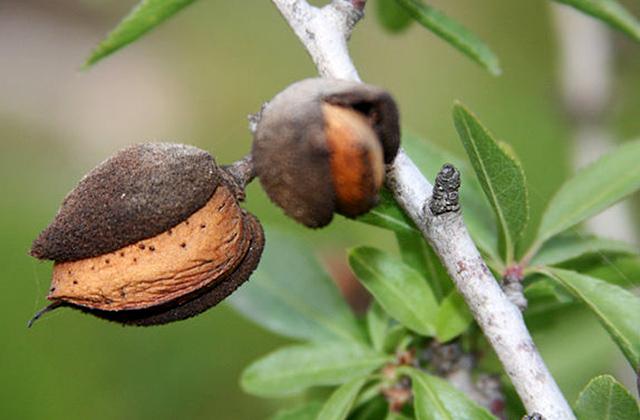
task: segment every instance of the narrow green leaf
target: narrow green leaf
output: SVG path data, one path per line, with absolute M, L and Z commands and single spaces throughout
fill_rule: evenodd
M 190 4 L 195 0 L 143 0 L 136 6 L 104 40 L 99 44 L 85 63 L 85 67 L 88 67 L 126 45 L 133 42 L 143 35 L 163 22 Z
M 576 414 L 579 420 L 640 420 L 640 410 L 637 402 L 622 385 L 609 375 L 603 375 L 592 379 L 586 387 L 581 392 L 576 402 L 575 407 Z
M 365 347 L 349 343 L 340 342 L 336 343 L 321 343 L 310 345 L 300 345 L 281 348 L 254 362 L 246 368 L 241 377 L 241 386 L 247 392 L 254 395 L 268 397 L 277 397 L 295 394 L 313 386 L 320 386 L 339 385 L 356 378 L 361 378 L 389 361 L 389 356 L 382 355 Z
M 536 316 L 547 316 L 553 310 L 565 306 L 570 303 L 575 302 L 575 298 L 561 286 L 554 281 L 546 277 L 541 277 L 525 287 L 524 292 L 528 303 L 528 307 L 525 316 L 529 319 Z
M 565 4 L 573 7 L 604 22 L 610 26 L 621 31 L 637 41 L 640 41 L 640 22 L 632 15 L 618 2 L 614 0 L 555 0 L 556 2 Z
M 423 335 L 432 336 L 435 332 L 435 323 L 438 307 L 437 302 L 430 288 L 420 274 L 400 261 L 381 251 L 370 247 L 358 247 L 349 252 L 349 261 L 352 269 L 362 283 L 373 295 L 387 313 L 411 330 Z
M 326 402 L 317 417 L 317 420 L 342 420 L 346 418 L 358 394 L 366 381 L 366 378 L 356 378 L 342 385 L 335 390 Z
M 640 171 L 637 166 L 640 159 L 640 140 L 624 144 L 578 172 L 574 177 L 565 182 L 550 202 L 542 218 L 537 240 L 538 244 L 600 212 L 640 188 Z
M 445 290 L 449 290 L 452 283 L 440 261 L 421 235 L 396 232 L 396 237 L 398 245 L 403 262 L 417 271 L 426 279 L 438 302 L 442 300 L 445 294 Z
M 396 33 L 403 31 L 412 23 L 412 17 L 398 4 L 396 0 L 376 0 L 376 16 L 380 24 L 389 32 Z
M 432 286 L 438 300 L 440 301 L 449 293 L 454 289 L 453 281 L 451 279 L 446 269 L 443 265 L 439 257 L 429 243 L 424 242 L 424 246 L 425 258 L 427 265 L 429 282 Z
M 621 241 L 607 239 L 598 237 L 591 235 L 559 235 L 552 238 L 546 243 L 534 257 L 531 262 L 532 265 L 552 265 L 557 264 L 589 254 L 637 254 L 638 250 L 636 247 Z
M 438 10 L 421 2 L 420 0 L 397 0 L 417 22 L 450 44 L 464 54 L 488 70 L 491 74 L 496 76 L 501 74 L 501 70 L 499 60 L 487 45 L 467 29 Z
M 418 233 L 411 220 L 397 204 L 392 195 L 385 187 L 380 191 L 380 201 L 372 210 L 357 218 L 358 221 L 376 226 L 396 232 Z
M 453 112 L 455 125 L 459 136 L 465 148 L 483 189 L 496 215 L 503 239 L 507 256 L 507 262 L 511 262 L 515 251 L 515 246 L 527 223 L 529 215 L 528 197 L 524 173 L 520 163 L 506 145 L 497 141 L 472 113 L 461 104 L 457 103 Z
M 607 281 L 609 283 L 615 284 L 625 288 L 636 287 L 640 286 L 640 258 L 636 257 L 621 257 L 613 259 L 608 259 L 603 263 L 585 270 L 580 270 L 584 274 Z
M 386 401 L 382 396 L 378 396 L 362 406 L 349 416 L 349 420 L 366 420 L 379 419 L 384 418 L 385 414 L 386 414 L 388 405 Z
M 396 239 L 402 260 L 404 263 L 418 272 L 425 278 L 428 278 L 429 271 L 426 262 L 423 247 L 424 239 L 418 235 L 406 233 L 396 233 Z
M 352 406 L 353 411 L 357 410 L 374 399 L 381 396 L 381 391 L 384 386 L 379 380 L 372 380 L 370 383 L 363 387 L 354 402 Z
M 348 340 L 366 343 L 366 338 L 357 321 L 334 283 L 321 268 L 309 250 L 308 245 L 290 235 L 285 235 L 273 229 L 266 229 L 266 237 L 269 244 L 265 249 L 259 266 L 251 280 L 233 294 L 229 300 L 236 310 L 257 324 L 271 331 L 288 337 L 313 341 Z
M 386 417 L 385 420 L 411 420 L 411 418 L 405 416 L 399 413 L 393 412 L 389 412 Z
M 303 405 L 292 408 L 288 408 L 280 410 L 272 416 L 271 415 L 270 420 L 315 420 L 323 405 L 322 401 L 313 401 Z
M 404 343 L 410 336 L 410 331 L 401 324 L 394 324 L 388 331 L 383 343 L 383 351 L 385 354 L 392 353 L 396 353 L 401 343 Z
M 636 372 L 640 367 L 640 298 L 621 288 L 601 280 L 572 271 L 555 268 L 545 268 L 551 274 L 551 278 L 556 280 L 592 310 L 620 348 Z
M 492 415 L 483 408 L 472 401 L 462 392 L 453 387 L 449 382 L 440 378 L 425 373 L 419 370 L 412 368 L 404 368 L 402 371 L 411 377 L 414 396 L 414 407 L 415 415 L 417 420 L 471 420 L 496 419 Z
M 379 304 L 375 301 L 372 301 L 366 315 L 367 328 L 372 346 L 376 351 L 382 351 L 384 342 L 389 326 L 390 319 Z
M 467 305 L 462 296 L 454 289 L 442 302 L 438 312 L 436 324 L 436 336 L 440 342 L 446 342 L 456 337 L 465 332 L 473 321 L 473 316 L 469 310 Z

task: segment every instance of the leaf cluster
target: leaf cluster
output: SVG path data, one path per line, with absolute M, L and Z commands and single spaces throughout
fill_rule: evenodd
M 357 220 L 395 232 L 401 258 L 365 245 L 349 250 L 348 261 L 355 276 L 375 299 L 363 319 L 357 319 L 303 244 L 292 243 L 276 232 L 268 232 L 270 246 L 255 279 L 231 300 L 240 311 L 258 324 L 291 338 L 307 340 L 306 344 L 283 348 L 251 364 L 241 379 L 245 390 L 256 395 L 278 397 L 302 392 L 312 387 L 334 387 L 327 400 L 310 402 L 315 418 L 356 418 L 361 411 L 377 406 L 378 416 L 417 418 L 491 418 L 491 414 L 437 375 L 438 366 L 426 359 L 403 360 L 405 353 L 416 354 L 433 343 L 462 343 L 467 352 L 488 351 L 486 345 L 468 344 L 483 340 L 471 314 L 432 249 L 424 243 L 417 229 L 388 194 L 384 193 L 381 205 Z M 640 299 L 607 275 L 596 275 L 606 264 L 601 260 L 588 264 L 593 257 L 639 261 L 636 249 L 627 243 L 581 234 L 575 226 L 640 188 L 640 173 L 633 168 L 640 157 L 640 141 L 629 142 L 585 168 L 562 185 L 547 206 L 535 239 L 528 245 L 521 238 L 529 218 L 525 176 L 517 157 L 507 145 L 496 140 L 474 115 L 461 104 L 454 105 L 454 124 L 471 162 L 471 167 L 417 137 L 405 136 L 403 143 L 424 173 L 433 174 L 445 162 L 454 162 L 462 173 L 464 217 L 475 240 L 498 279 L 511 268 L 520 267 L 531 314 L 545 312 L 551 306 L 558 310 L 582 305 L 597 318 L 636 371 L 640 366 Z M 589 384 L 575 405 L 577 414 L 588 401 L 610 398 L 610 413 L 620 412 L 620 405 L 636 403 L 613 378 L 606 378 L 608 388 Z M 379 402 L 382 394 L 403 384 L 409 387 L 413 403 L 394 412 L 392 403 Z M 637 284 L 640 273 L 637 266 L 629 272 L 631 285 Z

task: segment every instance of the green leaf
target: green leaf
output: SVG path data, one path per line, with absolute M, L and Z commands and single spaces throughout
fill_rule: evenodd
M 584 274 L 607 281 L 607 282 L 627 288 L 640 286 L 640 258 L 636 257 L 620 257 L 613 259 L 609 259 L 605 262 L 589 268 L 583 271 L 581 270 Z
M 595 215 L 640 188 L 640 172 L 637 165 L 640 160 L 640 140 L 624 144 L 578 172 L 574 177 L 567 181 L 563 185 L 551 200 L 542 218 L 536 242 L 540 244 L 555 235 Z
M 85 67 L 89 67 L 98 61 L 137 39 L 169 18 L 190 4 L 195 0 L 143 0 L 137 5 L 103 41 L 99 44 L 85 63 Z
M 528 302 L 528 307 L 525 316 L 530 319 L 536 316 L 548 316 L 551 310 L 557 309 L 575 301 L 573 295 L 568 292 L 554 281 L 546 277 L 540 277 L 530 284 L 526 286 L 524 290 L 525 296 Z
M 426 263 L 428 271 L 427 276 L 429 283 L 432 287 L 439 301 L 443 299 L 450 291 L 454 289 L 454 284 L 438 256 L 431 246 L 431 245 L 424 241 L 424 250 Z
M 356 410 L 349 416 L 349 420 L 366 420 L 379 419 L 384 418 L 385 414 L 386 414 L 388 405 L 386 401 L 382 396 L 378 396 L 361 407 Z
M 390 32 L 395 33 L 405 30 L 412 22 L 411 16 L 398 4 L 396 0 L 376 0 L 376 15 L 379 22 L 384 28 Z
M 322 401 L 313 401 L 294 408 L 289 408 L 280 410 L 271 417 L 270 416 L 270 420 L 315 420 L 323 405 Z
M 555 268 L 545 268 L 551 274 L 551 278 L 556 280 L 591 309 L 612 337 L 636 372 L 640 367 L 640 298 L 621 288 L 598 279 L 572 271 Z
M 380 191 L 380 201 L 372 210 L 357 218 L 358 221 L 383 228 L 396 232 L 418 233 L 411 220 L 397 204 L 392 195 L 385 187 Z
M 501 74 L 501 70 L 499 60 L 487 45 L 472 33 L 455 21 L 445 15 L 436 9 L 423 3 L 419 0 L 397 0 L 418 23 L 425 27 L 482 66 L 486 69 L 493 75 L 497 75 Z
M 589 254 L 637 254 L 638 251 L 636 247 L 621 241 L 607 239 L 598 237 L 591 235 L 559 235 L 552 238 L 548 241 L 544 245 L 531 261 L 531 265 L 552 265 L 557 264 Z
M 452 283 L 440 261 L 421 235 L 396 232 L 396 237 L 398 245 L 403 262 L 417 271 L 426 279 L 438 302 L 444 297 L 444 291 L 450 289 Z
M 525 177 L 520 163 L 506 145 L 494 139 L 487 129 L 481 124 L 475 116 L 462 105 L 457 102 L 453 112 L 455 125 L 459 136 L 465 148 L 483 189 L 497 217 L 506 251 L 508 264 L 512 261 L 517 241 L 526 226 L 529 216 L 529 210 Z
M 322 410 L 317 417 L 317 420 L 342 420 L 346 418 L 358 394 L 366 381 L 366 378 L 357 378 L 346 383 L 337 388 L 323 406 Z
M 279 397 L 295 394 L 313 386 L 320 386 L 339 385 L 354 379 L 363 377 L 390 360 L 390 358 L 365 347 L 350 343 L 339 342 L 337 343 L 321 343 L 310 345 L 300 345 L 281 348 L 254 362 L 246 368 L 241 377 L 241 386 L 247 392 L 254 395 L 268 397 Z
M 454 289 L 442 302 L 437 315 L 436 328 L 436 336 L 440 342 L 446 342 L 456 337 L 465 332 L 473 321 L 473 316 L 469 310 L 467 305 L 462 296 Z
M 386 313 L 377 302 L 372 301 L 366 315 L 367 327 L 371 344 L 376 351 L 381 351 L 383 348 L 384 341 L 388 331 L 390 319 Z
M 579 420 L 640 420 L 640 411 L 637 401 L 631 396 L 627 390 L 610 375 L 603 375 L 592 379 L 586 387 L 581 392 L 576 402 L 575 407 L 576 414 Z
M 352 269 L 365 287 L 376 299 L 388 314 L 410 329 L 422 335 L 432 336 L 435 332 L 435 323 L 438 307 L 435 297 L 424 279 L 414 270 L 400 261 L 381 251 L 370 247 L 358 247 L 349 252 L 349 261 Z
M 403 325 L 399 324 L 395 324 L 389 329 L 387 334 L 383 343 L 383 352 L 388 354 L 389 353 L 396 353 L 401 343 L 405 343 L 410 336 L 410 331 L 406 329 Z
M 236 310 L 257 324 L 271 331 L 289 337 L 313 341 L 344 340 L 365 343 L 366 338 L 357 321 L 334 283 L 320 267 L 306 244 L 291 235 L 285 235 L 273 229 L 266 229 L 266 237 L 269 244 L 265 249 L 259 266 L 250 281 L 233 294 L 229 300 Z
M 415 415 L 417 420 L 460 420 L 467 419 L 472 420 L 495 419 L 489 412 L 472 401 L 462 392 L 453 387 L 449 382 L 440 378 L 425 373 L 419 370 L 412 368 L 403 368 L 402 371 L 411 377 L 414 396 L 414 407 Z
M 640 22 L 632 15 L 618 2 L 614 0 L 554 0 L 573 7 L 604 22 L 610 26 L 621 31 L 637 41 L 640 41 Z
M 393 412 L 389 412 L 386 417 L 385 420 L 411 420 L 411 418 L 405 416 L 399 413 Z

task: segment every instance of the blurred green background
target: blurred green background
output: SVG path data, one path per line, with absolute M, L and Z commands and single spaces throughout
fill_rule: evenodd
M 316 75 L 314 66 L 270 1 L 244 1 L 200 0 L 152 33 L 84 73 L 78 70 L 92 48 L 136 2 L 85 0 L 26 1 L 0 0 L 0 343 L 0 419 L 260 419 L 285 402 L 262 400 L 243 394 L 237 382 L 241 371 L 250 361 L 285 342 L 248 323 L 225 304 L 191 320 L 157 328 L 125 328 L 68 310 L 51 313 L 28 331 L 26 321 L 44 304 L 52 265 L 26 256 L 32 240 L 50 221 L 62 199 L 82 175 L 120 147 L 137 142 L 163 140 L 195 144 L 212 152 L 219 162 L 228 163 L 244 155 L 251 145 L 246 116 L 292 81 Z M 469 27 L 492 47 L 501 59 L 504 74 L 497 79 L 416 24 L 400 35 L 389 35 L 377 24 L 372 3 L 364 20 L 357 26 L 349 46 L 363 80 L 388 88 L 399 102 L 404 126 L 459 155 L 462 151 L 449 115 L 455 98 L 464 101 L 499 137 L 511 143 L 522 161 L 528 178 L 535 221 L 549 196 L 570 172 L 568 122 L 560 109 L 557 79 L 557 48 L 548 1 L 468 0 L 431 2 Z M 570 400 L 592 375 L 610 370 L 624 376 L 625 366 L 598 323 L 579 310 L 568 319 L 552 320 L 535 338 Z M 246 206 L 265 223 L 306 239 L 337 272 L 344 272 L 344 249 L 362 243 L 395 250 L 391 236 L 381 230 L 340 219 L 323 231 L 308 231 L 283 217 L 255 183 L 249 188 Z M 621 140 L 640 135 L 640 46 L 614 34 L 616 53 L 614 91 L 606 123 Z

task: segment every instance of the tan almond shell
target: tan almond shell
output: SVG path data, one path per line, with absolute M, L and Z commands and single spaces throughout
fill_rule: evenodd
M 110 253 L 77 261 L 54 264 L 52 287 L 48 299 L 55 301 L 61 301 L 88 308 L 110 311 L 117 311 L 148 308 L 172 301 L 195 290 L 204 288 L 233 271 L 244 257 L 251 243 L 251 235 L 246 233 L 245 218 L 231 191 L 223 185 L 219 185 L 212 197 L 204 206 L 178 225 L 158 235 L 140 241 Z
M 350 108 L 335 105 L 323 104 L 322 109 L 325 116 L 325 133 L 330 153 L 331 172 L 336 196 L 336 206 L 337 212 L 349 217 L 356 217 L 368 211 L 377 204 L 377 199 L 384 177 L 383 152 L 375 133 L 362 114 Z
M 218 304 L 231 294 L 245 282 L 249 280 L 251 275 L 258 265 L 265 243 L 264 233 L 258 220 L 249 213 L 243 211 L 247 228 L 247 235 L 251 237 L 249 249 L 236 269 L 202 289 L 196 290 L 173 301 L 160 305 L 142 309 L 118 311 L 107 311 L 68 304 L 70 306 L 98 317 L 126 325 L 145 326 L 160 325 L 190 318 L 197 315 Z

